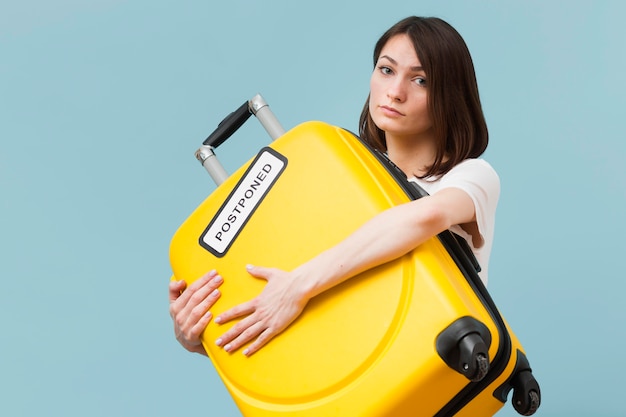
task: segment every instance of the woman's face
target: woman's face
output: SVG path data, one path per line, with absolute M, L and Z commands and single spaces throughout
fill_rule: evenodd
M 370 82 L 370 93 L 369 110 L 374 123 L 386 133 L 387 141 L 397 138 L 409 138 L 416 140 L 432 140 L 432 124 L 427 106 L 428 92 L 426 75 L 422 68 L 414 47 L 408 35 L 402 34 L 391 37 L 382 49 Z

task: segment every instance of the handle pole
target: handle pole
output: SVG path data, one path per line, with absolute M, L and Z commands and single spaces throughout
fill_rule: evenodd
M 259 93 L 249 101 L 249 106 L 250 110 L 256 117 L 270 136 L 273 141 L 284 134 L 285 130 L 270 109 L 267 103 Z
M 214 147 L 206 145 L 202 145 L 195 153 L 196 158 L 198 159 L 214 181 L 216 185 L 220 185 L 222 183 L 228 178 L 228 174 L 225 170 L 220 162 L 217 158 L 214 152 Z

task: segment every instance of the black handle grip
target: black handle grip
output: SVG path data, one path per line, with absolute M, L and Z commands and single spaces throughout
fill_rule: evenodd
M 238 108 L 238 109 L 231 113 L 220 122 L 216 130 L 210 134 L 202 144 L 216 148 L 220 145 L 239 129 L 247 120 L 252 114 L 249 108 L 248 100 Z

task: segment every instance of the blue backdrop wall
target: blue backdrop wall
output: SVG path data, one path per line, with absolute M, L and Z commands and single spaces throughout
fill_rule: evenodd
M 238 416 L 238 412 L 207 359 L 186 353 L 174 340 L 167 306 L 168 242 L 177 227 L 214 186 L 192 154 L 223 116 L 260 91 L 286 128 L 316 118 L 354 130 L 367 92 L 373 44 L 387 27 L 409 14 L 444 17 L 462 33 L 473 55 L 492 141 L 486 156 L 502 177 L 502 194 L 488 288 L 526 348 L 545 395 L 539 415 L 557 417 L 622 416 L 623 348 L 626 344 L 623 270 L 626 200 L 625 143 L 623 129 L 626 105 L 625 3 L 618 1 L 330 1 L 302 2 L 116 0 L 2 1 L 0 7 L 0 222 L 1 297 L 0 414 L 8 416 L 155 416 L 186 415 Z M 237 168 L 269 140 L 256 121 L 218 150 L 228 171 Z M 509 403 L 498 415 L 516 416 Z

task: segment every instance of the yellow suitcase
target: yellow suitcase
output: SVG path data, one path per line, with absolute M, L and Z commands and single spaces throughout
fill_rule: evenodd
M 503 406 L 510 391 L 514 390 L 513 405 L 520 414 L 532 415 L 539 405 L 539 388 L 520 344 L 500 314 L 477 275 L 476 268 L 458 238 L 446 231 L 403 257 L 357 276 L 313 299 L 300 317 L 286 330 L 256 354 L 247 358 L 239 352 L 228 354 L 213 342 L 233 324 L 209 324 L 201 340 L 219 375 L 244 416 L 376 417 L 381 416 L 492 416 Z M 306 122 L 290 130 L 261 150 L 254 158 L 222 182 L 179 228 L 171 242 L 170 257 L 174 278 L 192 282 L 210 269 L 217 269 L 225 279 L 220 300 L 213 309 L 215 314 L 256 296 L 265 283 L 244 273 L 246 263 L 290 270 L 347 236 L 372 216 L 388 208 L 424 195 L 423 191 L 409 181 L 383 155 L 370 149 L 355 134 L 321 122 Z M 244 122 L 222 122 L 222 141 Z M 254 98 L 237 111 L 254 112 Z

